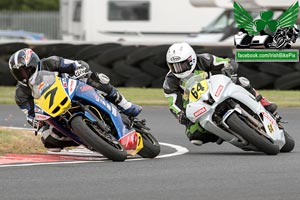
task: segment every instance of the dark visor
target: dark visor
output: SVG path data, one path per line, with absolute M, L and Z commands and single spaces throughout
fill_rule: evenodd
M 191 69 L 191 64 L 189 63 L 192 63 L 187 60 L 184 61 L 176 63 L 168 63 L 168 65 L 171 71 L 176 74 L 185 72 Z
M 33 67 L 29 67 L 21 66 L 22 67 L 17 68 L 19 69 L 13 68 L 12 72 L 15 77 L 17 80 L 25 83 L 26 82 L 26 84 L 30 76 L 34 73 L 34 69 Z M 25 79 L 25 82 L 24 81 Z

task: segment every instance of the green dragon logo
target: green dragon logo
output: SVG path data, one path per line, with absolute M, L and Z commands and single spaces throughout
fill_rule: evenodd
M 234 18 L 238 27 L 241 31 L 235 35 L 235 44 L 237 48 L 248 48 L 254 46 L 263 46 L 266 48 L 274 48 L 279 49 L 288 48 L 292 47 L 290 43 L 295 43 L 300 31 L 296 24 L 298 16 L 299 6 L 298 1 L 297 1 L 292 5 L 277 19 L 273 19 L 274 12 L 270 10 L 260 12 L 260 18 L 254 20 L 252 16 L 238 3 L 234 1 Z
M 240 28 L 244 28 L 249 34 L 254 35 L 258 34 L 267 27 L 271 30 L 270 31 L 274 32 L 279 28 L 286 28 L 284 27 L 292 28 L 294 24 L 296 24 L 297 19 L 298 15 L 299 6 L 298 1 L 292 5 L 276 20 L 272 19 L 273 17 L 273 11 L 264 11 L 260 12 L 260 18 L 262 19 L 258 19 L 254 20 L 250 14 L 238 3 L 234 1 L 234 17 L 238 27 Z

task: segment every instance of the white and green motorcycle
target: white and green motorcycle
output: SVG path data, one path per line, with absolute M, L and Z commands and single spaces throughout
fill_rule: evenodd
M 269 113 L 255 98 L 255 97 L 242 87 L 232 82 L 230 78 L 224 75 L 212 75 L 208 78 L 198 75 L 194 75 L 186 81 L 184 97 L 188 103 L 186 107 L 186 115 L 192 122 L 199 123 L 203 128 L 219 137 L 218 143 L 226 141 L 237 147 L 247 151 L 260 151 L 270 155 L 275 155 L 281 152 L 289 152 L 293 150 L 295 143 L 291 136 L 285 131 L 280 121 L 279 115 Z

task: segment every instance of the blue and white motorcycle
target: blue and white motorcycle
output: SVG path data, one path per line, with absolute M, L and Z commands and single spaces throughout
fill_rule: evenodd
M 128 154 L 132 156 L 137 154 L 145 158 L 155 158 L 160 152 L 160 146 L 158 142 L 150 132 L 150 130 L 146 125 L 145 120 L 140 120 L 136 118 L 129 118 L 125 115 L 119 112 L 116 106 L 115 106 L 108 101 L 94 88 L 81 81 L 65 77 L 58 77 L 55 72 L 43 71 L 37 71 L 34 77 L 31 81 L 31 85 L 35 102 L 35 115 L 37 120 L 45 122 L 53 126 L 62 133 L 77 143 L 83 145 L 89 149 L 97 152 L 114 161 L 124 161 Z

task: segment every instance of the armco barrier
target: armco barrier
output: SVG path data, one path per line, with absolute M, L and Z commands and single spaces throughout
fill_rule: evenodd
M 93 71 L 98 71 L 107 74 L 111 79 L 112 84 L 119 87 L 149 87 L 158 88 L 162 87 L 164 77 L 168 71 L 165 59 L 165 55 L 169 45 L 142 46 L 136 45 L 123 45 L 115 43 L 106 43 L 94 45 L 90 44 L 42 44 L 30 45 L 23 43 L 9 43 L 0 45 L 0 85 L 14 85 L 16 82 L 9 73 L 7 61 L 12 53 L 24 47 L 30 47 L 42 58 L 55 55 L 71 59 L 79 59 L 87 61 Z M 299 63 L 240 63 L 238 72 L 239 76 L 245 76 L 250 80 L 253 87 L 259 89 L 280 89 L 284 90 L 295 89 L 300 89 L 300 67 Z M 198 54 L 206 52 L 222 57 L 233 57 L 232 47 L 226 46 L 193 46 Z

